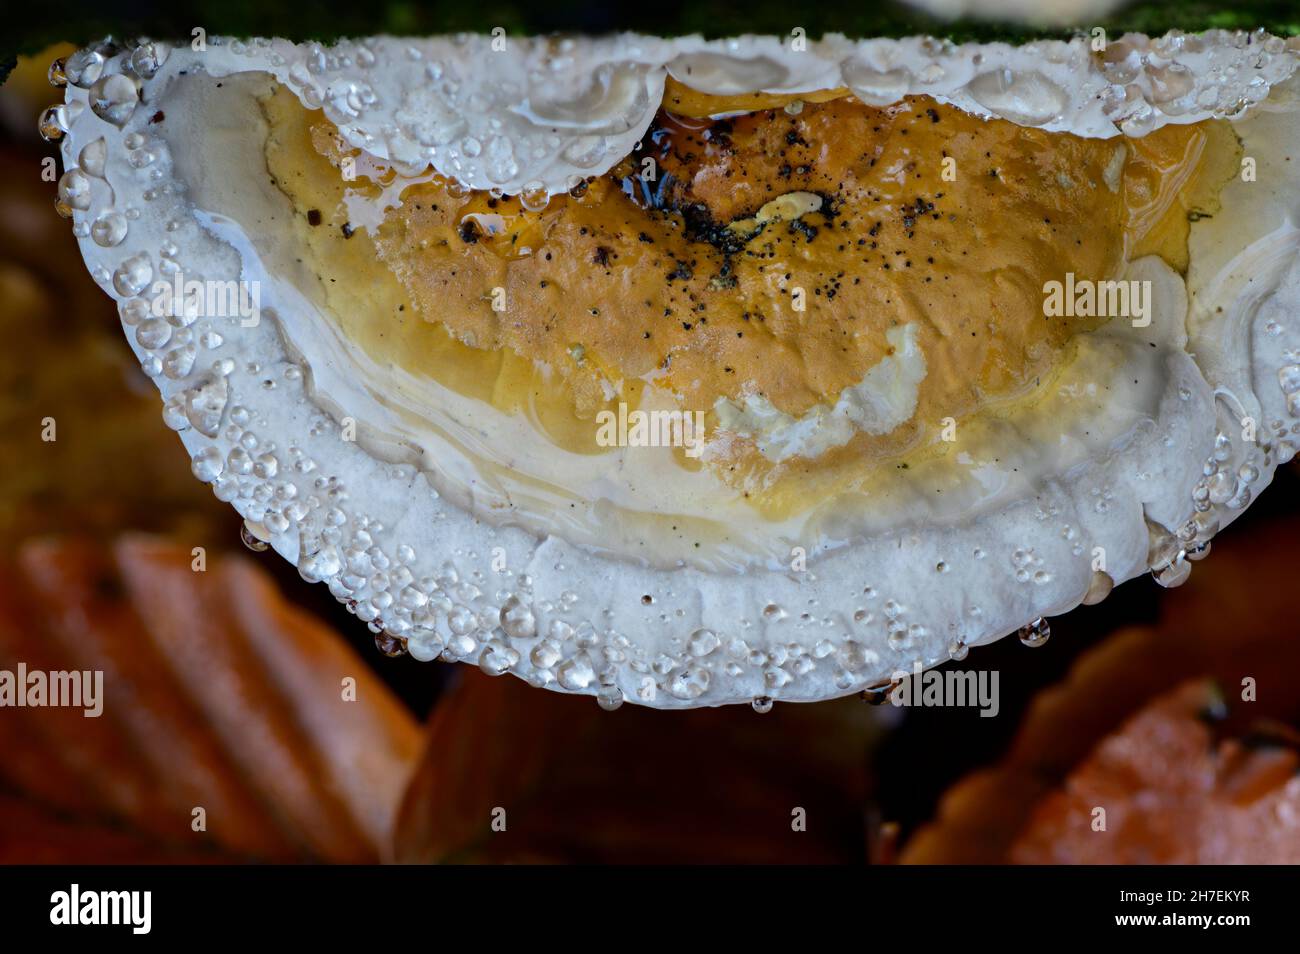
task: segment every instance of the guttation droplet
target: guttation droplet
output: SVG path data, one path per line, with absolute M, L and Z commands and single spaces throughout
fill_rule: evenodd
M 224 467 L 224 462 L 219 451 L 214 447 L 206 447 L 192 457 L 192 471 L 195 477 L 201 481 L 208 483 L 213 481 L 220 476 Z
M 66 108 L 61 105 L 53 105 L 43 111 L 38 122 L 38 131 L 43 140 L 49 142 L 56 142 L 61 141 L 67 130 Z
M 128 229 L 127 221 L 124 216 L 116 212 L 107 212 L 96 219 L 91 228 L 91 237 L 96 244 L 102 247 L 113 247 L 121 243 L 126 236 Z
M 911 84 L 911 74 L 904 68 L 881 71 L 859 61 L 851 61 L 843 67 L 844 79 L 856 95 L 864 102 L 874 106 L 887 106 L 900 100 L 907 92 Z
M 519 639 L 528 639 L 536 635 L 536 619 L 529 606 L 522 601 L 516 596 L 511 596 L 504 604 L 500 610 L 499 619 L 503 629 L 509 637 Z
M 1045 76 L 1035 71 L 1017 72 L 1006 67 L 977 75 L 967 86 L 967 92 L 981 105 L 1002 117 L 1022 125 L 1035 126 L 1042 125 L 1058 117 L 1064 109 L 1068 100 L 1064 91 Z
M 891 681 L 886 681 L 864 688 L 859 696 L 866 702 L 874 706 L 884 705 L 889 702 L 896 684 Z
M 91 187 L 89 179 L 81 170 L 74 168 L 65 172 L 58 182 L 57 191 L 59 201 L 76 210 L 85 210 L 89 208 L 91 199 Z
M 374 641 L 379 652 L 388 657 L 395 658 L 406 654 L 407 650 L 405 641 L 385 631 L 375 634 Z
M 1186 559 L 1184 554 L 1180 553 L 1176 558 L 1164 566 L 1153 571 L 1153 576 L 1157 583 L 1166 588 L 1172 588 L 1182 585 L 1189 577 L 1191 570 L 1191 563 Z
M 80 88 L 89 88 L 102 74 L 105 62 L 104 56 L 96 50 L 88 48 L 83 48 L 70 55 L 62 65 L 62 73 L 64 80 Z
M 148 287 L 153 278 L 153 270 L 151 261 L 147 253 L 141 252 L 123 262 L 112 276 L 113 288 L 123 297 L 133 297 Z
M 52 62 L 48 70 L 47 78 L 51 86 L 58 88 L 65 88 L 68 83 L 68 78 L 66 72 L 66 60 L 62 57 L 58 57 Z
M 246 523 L 240 525 L 240 537 L 243 544 L 250 550 L 254 552 L 263 552 L 269 548 L 269 544 L 256 536 L 248 527 Z
M 1021 642 L 1026 646 L 1033 648 L 1043 646 L 1049 639 L 1051 634 L 1049 622 L 1040 617 L 1020 629 L 1018 635 Z
M 105 121 L 120 128 L 124 126 L 138 103 L 138 94 L 134 82 L 123 74 L 112 74 L 103 77 L 92 86 L 89 92 L 89 101 L 92 112 Z

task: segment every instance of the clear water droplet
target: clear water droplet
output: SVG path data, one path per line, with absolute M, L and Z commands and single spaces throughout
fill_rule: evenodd
M 130 67 L 141 79 L 151 79 L 166 60 L 168 53 L 168 47 L 164 44 L 145 41 L 132 52 L 130 59 Z
M 595 71 L 586 87 L 576 93 L 566 85 L 542 81 L 533 85 L 528 100 L 516 111 L 535 124 L 552 129 L 574 130 L 597 135 L 616 135 L 627 131 L 651 109 L 646 80 L 647 67 L 642 64 L 605 64 Z
M 38 123 L 38 131 L 43 140 L 50 142 L 57 142 L 61 140 L 68 130 L 68 119 L 66 107 L 60 104 L 46 108 L 41 114 Z
M 499 617 L 500 623 L 507 636 L 516 639 L 529 639 L 536 635 L 537 629 L 535 616 L 530 607 L 516 596 L 511 596 L 505 601 L 500 610 Z
M 489 180 L 494 183 L 503 184 L 511 180 L 518 174 L 519 168 L 514 155 L 514 146 L 506 136 L 494 136 L 487 144 L 486 154 L 484 164 L 484 170 Z
M 1041 647 L 1049 640 L 1051 633 L 1050 626 L 1046 619 L 1040 617 L 1019 630 L 1018 637 L 1025 646 L 1033 648 Z
M 595 673 L 591 658 L 587 653 L 583 652 L 561 663 L 556 671 L 558 681 L 565 689 L 578 690 L 586 689 L 595 679 Z
M 253 552 L 264 552 L 269 548 L 269 544 L 258 537 L 251 531 L 246 521 L 240 524 L 240 538 L 243 545 Z
M 1186 560 L 1185 556 L 1181 554 L 1167 565 L 1153 571 L 1153 576 L 1157 583 L 1166 588 L 1172 588 L 1182 585 L 1190 575 L 1191 569 L 1191 563 Z
M 488 644 L 484 649 L 480 657 L 479 666 L 484 673 L 490 676 L 500 676 L 509 671 L 519 660 L 518 652 L 508 647 L 498 645 Z
M 710 674 L 708 670 L 698 667 L 687 667 L 677 672 L 671 679 L 667 688 L 670 695 L 683 700 L 693 700 L 698 698 L 707 690 L 710 683 Z
M 47 78 L 51 86 L 58 88 L 65 88 L 69 82 L 66 73 L 66 58 L 60 57 L 52 61 L 47 74 Z
M 77 87 L 84 89 L 89 87 L 99 79 L 103 71 L 105 60 L 104 56 L 97 50 L 86 48 L 78 50 L 69 56 L 64 64 L 63 71 L 67 81 Z
M 1015 72 L 1007 67 L 980 74 L 968 83 L 967 90 L 978 103 L 994 113 L 1021 125 L 1040 126 L 1060 116 L 1068 100 L 1063 90 L 1045 76 L 1035 71 Z
M 74 210 L 83 211 L 89 208 L 91 199 L 91 185 L 89 177 L 79 169 L 74 168 L 66 171 L 58 181 L 57 192 L 59 201 Z
M 197 479 L 206 483 L 210 483 L 222 474 L 224 467 L 224 462 L 218 449 L 214 447 L 206 447 L 192 457 L 192 472 Z
M 132 297 L 139 294 L 149 285 L 153 278 L 153 267 L 148 253 L 142 252 L 125 260 L 114 272 L 112 278 L 113 285 L 118 294 L 124 297 Z
M 99 216 L 91 226 L 91 238 L 98 245 L 105 248 L 114 247 L 124 240 L 128 232 L 128 225 L 124 216 L 117 212 L 110 211 Z
M 896 684 L 892 681 L 884 681 L 865 688 L 860 694 L 860 698 L 869 704 L 875 706 L 883 705 L 889 702 Z
M 119 128 L 125 125 L 137 106 L 139 98 L 135 82 L 130 78 L 122 74 L 111 74 L 103 77 L 92 86 L 89 92 L 89 101 L 91 109 L 99 118 Z
M 843 65 L 843 76 L 845 83 L 861 101 L 869 105 L 881 107 L 890 105 L 902 99 L 910 87 L 912 78 L 910 72 L 904 68 L 881 71 L 855 60 Z
M 374 636 L 374 642 L 377 650 L 386 657 L 395 658 L 407 654 L 407 648 L 404 640 L 385 631 L 381 631 Z
M 107 145 L 103 136 L 83 146 L 78 158 L 78 165 L 88 175 L 98 178 L 104 178 L 107 155 Z
M 521 206 L 527 211 L 536 213 L 544 210 L 549 202 L 549 193 L 541 182 L 537 181 L 526 183 L 519 197 Z
M 708 629 L 700 629 L 693 632 L 689 640 L 687 648 L 691 655 L 698 658 L 710 655 L 720 646 L 721 641 L 715 633 Z
M 320 546 L 314 549 L 305 543 L 300 543 L 300 552 L 297 566 L 300 575 L 309 583 L 315 583 L 338 575 L 342 567 L 339 553 L 335 547 L 328 545 Z

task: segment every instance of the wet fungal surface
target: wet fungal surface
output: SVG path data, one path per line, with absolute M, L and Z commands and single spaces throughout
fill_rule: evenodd
M 928 667 L 1013 632 L 1041 644 L 1050 616 L 1146 571 L 1174 586 L 1294 452 L 1300 381 L 1294 245 L 1286 222 L 1296 196 L 1289 86 L 1264 110 L 1248 109 L 1292 81 L 1296 55 L 1284 40 L 1211 34 L 1193 44 L 1126 36 L 1100 61 L 1081 42 L 933 49 L 918 39 L 887 41 L 900 67 L 883 71 L 875 47 L 814 44 L 803 59 L 760 37 L 721 49 L 697 40 L 651 41 L 634 57 L 612 40 L 576 40 L 566 60 L 544 43 L 524 40 L 491 71 L 473 69 L 480 41 L 370 39 L 332 46 L 214 40 L 204 57 L 156 43 L 79 50 L 54 75 L 65 94 L 41 127 L 65 145 L 57 208 L 70 219 L 92 276 L 117 303 L 125 332 L 189 453 L 192 473 L 241 514 L 251 543 L 275 548 L 373 629 L 382 651 L 461 661 L 565 691 L 668 707 L 826 698 L 879 686 L 898 668 Z M 198 300 L 156 291 L 198 278 Z M 1258 156 L 1258 176 L 1244 177 L 1242 158 Z M 1251 337 L 1231 334 L 1249 315 Z

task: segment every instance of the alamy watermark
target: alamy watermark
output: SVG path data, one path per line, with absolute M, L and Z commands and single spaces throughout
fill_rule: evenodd
M 186 280 L 180 270 L 174 273 L 170 282 L 164 279 L 157 279 L 150 288 L 150 310 L 153 317 L 162 318 L 181 316 L 193 319 L 204 317 L 239 318 L 242 327 L 255 327 L 260 321 L 260 281 Z
M 1074 272 L 1067 272 L 1064 281 L 1047 281 L 1043 287 L 1044 300 L 1043 312 L 1046 317 L 1130 317 L 1134 328 L 1146 328 L 1151 322 L 1151 280 L 1118 280 L 1094 281 L 1087 279 L 1076 280 Z
M 605 409 L 597 413 L 597 444 L 602 447 L 682 447 L 687 457 L 698 458 L 703 451 L 705 428 L 703 412 L 676 410 L 629 410 L 626 402 L 620 402 L 616 411 Z
M 889 692 L 889 700 L 894 706 L 921 707 L 977 707 L 982 718 L 996 717 L 1000 709 L 999 692 L 999 672 L 995 670 L 924 670 L 918 660 L 910 673 L 904 670 L 895 671 L 891 676 L 892 687 Z
M 88 925 L 93 926 L 115 925 L 130 926 L 134 935 L 148 934 L 151 930 L 152 892 L 147 890 L 98 891 L 83 890 L 79 884 L 73 883 L 68 890 L 52 892 L 50 899 L 50 924 L 58 926 Z
M 17 708 L 62 707 L 82 708 L 84 717 L 97 719 L 103 712 L 103 672 L 98 670 L 68 671 L 29 670 L 25 662 L 18 662 L 16 670 L 0 670 L 0 708 L 11 707 Z

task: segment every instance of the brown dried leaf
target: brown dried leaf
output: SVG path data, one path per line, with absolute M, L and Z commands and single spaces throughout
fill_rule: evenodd
M 1147 704 L 1115 733 L 1106 737 L 1086 760 L 1070 774 L 1064 786 L 1040 801 L 1010 850 L 1010 860 L 1019 864 L 1300 864 L 1300 786 L 1288 784 L 1300 765 L 1296 750 L 1286 745 L 1245 744 L 1234 738 L 1215 742 L 1215 728 L 1205 716 L 1223 706 L 1217 688 L 1207 680 L 1193 680 Z M 1098 807 L 1105 809 L 1105 828 L 1094 827 L 1094 813 Z
M 1232 531 L 1215 540 L 1214 552 L 1163 605 L 1159 626 L 1123 629 L 1080 657 L 1064 682 L 1041 693 L 1030 708 L 1008 753 L 999 764 L 969 775 L 945 794 L 934 822 L 917 832 L 905 847 L 901 860 L 908 863 L 988 863 L 1005 861 L 1012 842 L 1024 828 L 1038 802 L 1063 783 L 1067 774 L 1150 700 L 1192 679 L 1212 679 L 1224 688 L 1230 700 L 1239 697 L 1242 679 L 1250 676 L 1258 683 L 1258 702 L 1237 706 L 1225 731 L 1242 731 L 1260 717 L 1300 723 L 1300 624 L 1294 612 L 1292 566 L 1277 555 L 1293 551 L 1300 520 L 1293 518 L 1255 527 L 1249 534 Z
M 194 536 L 217 526 L 232 536 L 239 520 L 190 474 L 184 447 L 162 421 L 160 399 L 128 347 L 114 304 L 88 276 L 67 222 L 53 213 L 53 184 L 36 189 L 39 156 L 10 147 L 0 150 L 0 333 L 6 345 L 0 352 L 0 487 L 0 543 L 33 535 L 69 532 L 108 538 L 126 528 Z M 44 440 L 51 421 L 55 440 Z
M 361 862 L 379 860 L 388 842 L 394 812 L 418 751 L 419 731 L 408 712 L 333 631 L 285 603 L 268 579 L 243 557 L 211 556 L 204 572 L 193 571 L 191 550 L 164 541 L 139 537 L 122 539 L 109 550 L 84 542 L 29 542 L 0 576 L 0 668 L 14 671 L 21 660 L 30 670 L 101 670 L 103 674 L 103 715 L 86 719 L 78 708 L 0 708 L 0 787 L 10 792 L 0 809 L 0 861 L 47 860 L 69 861 L 234 859 Z M 198 805 L 206 810 L 207 832 L 191 831 L 191 811 Z M 355 701 L 344 701 L 343 680 L 355 680 Z
M 460 684 L 434 711 L 422 760 L 406 796 L 396 832 L 396 857 L 404 862 L 720 862 L 743 863 L 860 861 L 867 850 L 863 810 L 866 757 L 877 730 L 866 705 L 854 699 L 808 706 L 788 704 L 762 716 L 745 707 L 662 713 L 627 704 L 615 712 L 603 712 L 592 699 L 535 689 L 509 676 L 492 678 L 467 669 Z M 806 811 L 806 832 L 791 830 L 796 807 Z M 492 830 L 493 811 L 505 809 L 506 831 Z

